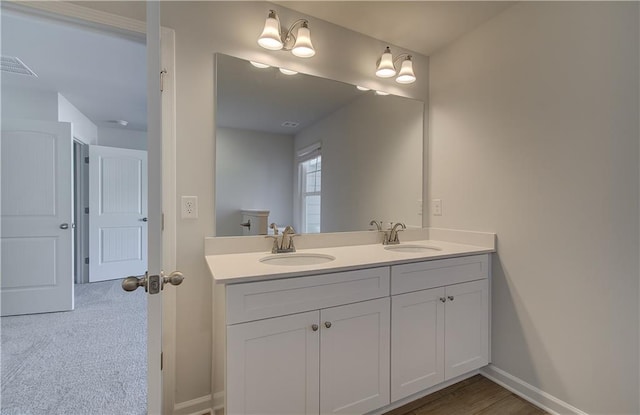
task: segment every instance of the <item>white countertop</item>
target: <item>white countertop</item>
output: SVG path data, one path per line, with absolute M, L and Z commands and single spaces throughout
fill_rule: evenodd
M 422 252 L 400 252 L 388 250 L 380 243 L 372 244 L 305 249 L 298 249 L 296 253 L 306 253 L 328 255 L 335 257 L 333 261 L 312 265 L 276 265 L 260 262 L 261 258 L 273 255 L 270 251 L 206 255 L 206 261 L 210 271 L 216 283 L 227 284 L 311 275 L 349 270 L 391 265 L 485 253 L 495 252 L 495 248 L 432 240 L 414 240 L 400 245 L 421 245 L 440 248 L 442 250 L 429 250 Z

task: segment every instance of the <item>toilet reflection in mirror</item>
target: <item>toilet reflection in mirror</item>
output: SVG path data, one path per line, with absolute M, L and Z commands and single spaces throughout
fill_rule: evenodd
M 368 230 L 371 219 L 406 223 L 410 227 L 422 227 L 423 128 L 424 102 L 397 96 L 380 96 L 344 83 L 303 74 L 284 76 L 275 68 L 258 69 L 244 60 L 220 54 L 216 54 L 216 151 L 215 188 L 216 236 L 254 235 L 247 227 L 243 211 L 268 210 L 268 223 L 275 222 L 278 226 L 293 225 L 298 233 L 335 232 Z

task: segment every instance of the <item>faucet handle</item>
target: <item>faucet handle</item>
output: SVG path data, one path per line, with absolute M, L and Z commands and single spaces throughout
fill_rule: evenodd
M 269 227 L 274 230 L 274 235 L 278 235 L 278 230 L 277 225 L 274 221 L 273 223 L 271 223 Z

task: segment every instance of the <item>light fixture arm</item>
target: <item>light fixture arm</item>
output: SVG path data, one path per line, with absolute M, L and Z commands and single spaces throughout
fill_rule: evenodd
M 283 31 L 281 34 L 281 38 L 283 43 L 283 50 L 291 50 L 296 41 L 296 37 L 293 32 L 293 31 L 298 24 L 302 27 L 308 27 L 308 19 L 298 19 L 292 24 L 286 32 Z
M 404 58 L 410 59 L 410 60 L 412 59 L 412 55 L 405 53 L 403 53 L 394 58 L 393 62 L 394 68 L 400 60 Z

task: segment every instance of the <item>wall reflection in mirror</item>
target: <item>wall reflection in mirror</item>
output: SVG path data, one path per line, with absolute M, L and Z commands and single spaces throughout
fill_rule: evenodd
M 216 55 L 216 157 L 215 188 L 216 236 L 253 235 L 271 233 L 268 223 L 276 223 L 280 228 L 290 224 L 300 233 L 356 231 L 371 229 L 369 222 L 373 219 L 385 222 L 403 222 L 410 227 L 422 227 L 422 170 L 424 104 L 419 101 L 391 95 L 380 96 L 371 91 L 361 91 L 352 85 L 303 74 L 285 75 L 276 68 L 257 68 L 247 61 L 221 54 Z

